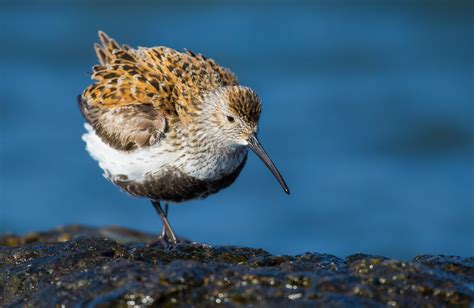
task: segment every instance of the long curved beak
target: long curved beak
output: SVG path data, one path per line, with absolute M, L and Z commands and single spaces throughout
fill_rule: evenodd
M 286 194 L 290 194 L 289 188 L 288 187 L 280 173 L 270 158 L 265 151 L 257 138 L 257 137 L 254 133 L 248 140 L 248 145 L 250 149 L 254 151 L 257 155 L 265 164 L 269 169 L 278 181 L 285 192 Z

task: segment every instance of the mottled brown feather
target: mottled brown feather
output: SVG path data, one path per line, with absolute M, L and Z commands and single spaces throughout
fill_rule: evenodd
M 227 96 L 227 100 L 229 101 L 229 107 L 233 113 L 237 115 L 248 123 L 254 123 L 255 125 L 258 123 L 261 112 L 261 107 L 260 100 L 255 92 L 249 88 L 245 87 L 234 87 L 233 91 L 229 91 L 225 92 Z
M 213 60 L 189 51 L 182 53 L 166 47 L 143 48 L 133 49 L 126 45 L 120 45 L 100 30 L 99 35 L 101 43 L 94 46 L 100 65 L 94 66 L 92 76 L 94 83 L 83 92 L 80 101 L 81 109 L 88 122 L 92 125 L 99 137 L 115 148 L 121 150 L 131 150 L 153 144 L 164 134 L 166 125 L 172 125 L 177 121 L 187 124 L 203 102 L 205 95 L 221 87 L 237 85 L 237 80 L 234 74 L 228 70 L 220 66 Z M 139 129 L 134 129 L 138 122 Z
M 117 108 L 102 109 L 96 106 L 89 105 L 79 97 L 78 98 L 80 109 L 87 121 L 94 129 L 97 135 L 105 142 L 114 148 L 120 150 L 128 151 L 154 144 L 164 136 L 167 124 L 164 116 L 159 114 L 160 111 L 149 104 L 133 105 Z

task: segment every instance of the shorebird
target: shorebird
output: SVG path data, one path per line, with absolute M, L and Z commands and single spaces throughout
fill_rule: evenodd
M 106 178 L 132 196 L 149 198 L 164 224 L 159 238 L 175 244 L 178 240 L 167 218 L 169 202 L 177 203 L 197 198 L 204 198 L 232 184 L 237 178 L 245 164 L 250 147 L 271 171 L 287 194 L 289 190 L 283 178 L 257 139 L 257 130 L 261 109 L 260 99 L 252 89 L 240 85 L 232 72 L 220 66 L 213 60 L 187 50 L 180 52 L 167 47 L 135 48 L 119 44 L 99 30 L 100 44 L 93 45 L 100 65 L 93 66 L 92 75 L 93 84 L 87 87 L 78 98 L 79 107 L 85 119 L 86 132 L 83 136 L 87 150 L 98 163 Z

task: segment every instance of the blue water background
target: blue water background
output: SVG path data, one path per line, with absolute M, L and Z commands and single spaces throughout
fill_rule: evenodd
M 293 254 L 314 251 L 344 256 L 358 251 L 408 259 L 422 253 L 474 256 L 474 103 L 473 90 L 474 46 L 473 1 L 378 2 L 216 2 L 106 1 L 101 2 L 73 1 L 42 2 L 2 1 L 0 5 L 0 133 L 0 232 L 23 233 L 68 224 L 108 225 L 114 224 L 157 233 L 162 226 L 148 201 L 127 196 L 103 178 L 96 162 L 89 157 L 82 141 L 83 121 L 76 105 L 76 97 L 90 82 L 88 73 L 96 62 L 92 46 L 97 40 L 97 30 L 104 30 L 120 42 L 135 46 L 166 45 L 180 50 L 187 48 L 213 58 L 236 73 L 241 83 L 256 90 L 263 102 L 260 130 L 260 139 L 286 179 L 293 193 L 287 197 L 263 164 L 253 154 L 238 180 L 230 188 L 204 200 L 193 201 L 171 208 L 170 219 L 178 234 L 201 242 L 262 247 L 273 253 Z

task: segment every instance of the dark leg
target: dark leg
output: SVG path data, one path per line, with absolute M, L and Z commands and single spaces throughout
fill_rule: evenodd
M 163 224 L 164 229 L 162 232 L 162 236 L 164 235 L 163 239 L 167 240 L 167 236 L 169 233 L 170 240 L 171 242 L 176 243 L 177 243 L 177 239 L 174 232 L 171 227 L 167 218 L 168 205 L 165 205 L 166 212 L 161 208 L 160 202 L 156 200 L 151 201 L 155 209 L 160 216 L 161 219 Z M 168 234 L 165 232 L 168 231 Z
M 161 233 L 160 234 L 159 238 L 161 239 L 165 239 L 165 238 L 167 234 L 166 232 L 167 230 L 166 226 L 163 224 Z
M 166 235 L 166 233 L 167 229 L 165 225 L 163 224 L 162 230 L 160 235 L 160 239 L 165 239 Z M 164 206 L 164 211 L 166 218 L 168 215 L 168 204 L 167 202 Z

